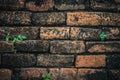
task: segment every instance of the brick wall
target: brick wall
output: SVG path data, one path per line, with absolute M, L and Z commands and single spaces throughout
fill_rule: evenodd
M 42 80 L 40 75 L 44 74 L 51 73 L 51 80 L 120 80 L 120 12 L 120 0 L 0 0 L 0 80 Z M 28 39 L 20 42 L 14 43 L 10 41 L 5 41 L 5 35 L 9 34 L 11 40 L 15 37 L 19 35 L 24 35 Z M 107 36 L 104 42 L 100 40 L 100 35 L 103 31 Z M 16 47 L 17 53 L 13 53 L 12 49 Z

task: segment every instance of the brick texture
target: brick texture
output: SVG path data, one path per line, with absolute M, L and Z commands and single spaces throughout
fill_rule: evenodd
M 49 49 L 49 42 L 48 41 L 36 40 L 25 40 L 27 41 L 23 41 L 15 43 L 15 49 L 16 47 L 17 51 L 21 51 L 32 52 L 47 52 Z
M 8 69 L 0 69 L 0 80 L 11 80 L 12 75 L 12 71 Z
M 43 39 L 68 39 L 69 37 L 69 28 L 67 27 L 41 27 L 40 30 L 40 38 Z
M 51 75 L 51 76 L 50 80 L 59 80 L 60 78 L 59 79 L 60 73 L 60 69 L 58 68 L 49 68 L 49 72 Z
M 83 41 L 51 41 L 50 45 L 51 47 L 50 48 L 50 52 L 53 53 L 83 53 L 85 50 L 85 45 Z
M 56 67 L 60 67 L 73 66 L 74 62 L 74 56 L 72 55 L 67 55 L 69 56 L 65 55 L 38 55 L 37 58 L 37 66 L 44 66 L 48 67 L 46 66 Z
M 3 66 L 16 67 L 25 67 L 32 66 L 36 63 L 36 59 L 34 55 L 32 54 L 4 54 L 2 58 L 2 64 Z
M 88 55 L 86 56 L 77 56 L 76 61 L 76 67 L 105 67 L 106 65 L 106 60 L 105 55 L 97 55 L 99 56 L 95 55 L 89 55 L 91 56 Z M 99 63 L 98 64 L 98 62 L 99 62 Z
M 87 48 L 86 46 L 88 52 L 94 53 L 95 52 L 102 52 L 100 53 L 105 52 L 119 52 L 120 50 L 120 42 L 118 41 L 115 42 L 113 41 L 114 42 L 110 41 L 108 42 L 87 42 L 86 44 Z
M 26 7 L 28 10 L 35 11 L 43 11 L 52 10 L 54 5 L 54 4 L 53 0 L 27 0 Z
M 120 70 L 116 70 L 112 69 L 113 70 L 109 70 L 108 74 L 109 78 L 107 79 L 112 80 L 119 80 L 120 78 Z
M 30 12 L 16 11 L 13 12 L 9 11 L 3 11 L 1 12 L 0 13 L 0 24 L 3 25 L 9 24 L 12 25 L 12 24 L 16 25 L 20 24 L 21 25 L 30 25 L 31 21 L 30 17 L 31 15 L 31 13 Z

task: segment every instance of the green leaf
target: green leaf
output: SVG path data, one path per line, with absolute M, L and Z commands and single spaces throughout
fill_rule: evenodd
M 19 35 L 18 38 L 18 40 L 23 41 L 25 39 L 27 39 L 27 37 L 22 35 Z
M 18 50 L 14 49 L 12 51 L 15 55 L 17 51 Z
M 8 41 L 9 41 L 9 35 L 7 33 L 5 40 Z
M 50 78 L 51 76 L 51 74 L 49 72 L 47 75 L 47 78 Z
M 46 78 L 45 80 L 51 80 L 47 78 Z
M 46 75 L 42 74 L 42 78 L 46 78 Z
M 18 38 L 14 38 L 13 41 L 13 42 L 17 42 L 18 40 Z
M 102 32 L 100 35 L 101 40 L 104 41 L 105 40 L 107 36 L 106 33 Z

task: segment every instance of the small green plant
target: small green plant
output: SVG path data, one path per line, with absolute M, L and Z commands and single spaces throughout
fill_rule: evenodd
M 9 37 L 10 38 L 8 33 L 5 38 L 6 41 L 9 41 Z
M 45 80 L 50 80 L 51 76 L 51 74 L 49 72 L 48 74 L 44 75 L 46 74 L 42 74 L 42 79 Z
M 104 41 L 105 40 L 107 36 L 105 32 L 102 32 L 100 35 L 101 40 Z

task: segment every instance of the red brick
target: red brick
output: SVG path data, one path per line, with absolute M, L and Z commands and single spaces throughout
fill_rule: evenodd
M 5 10 L 13 10 L 11 9 L 15 10 L 20 9 L 24 7 L 24 1 L 26 0 L 0 0 L 0 9 Z
M 0 23 L 1 25 L 5 25 L 10 24 L 10 25 L 14 24 L 15 25 L 19 24 L 24 25 L 30 25 L 31 21 L 30 16 L 31 18 L 31 13 L 30 12 L 18 11 L 12 11 L 14 12 L 7 11 L 3 11 L 1 12 L 0 13 Z
M 60 71 L 60 78 L 59 76 L 60 79 L 58 80 L 76 80 L 76 77 L 77 69 L 73 68 L 61 68 Z
M 51 68 L 50 67 L 49 72 L 51 75 L 51 76 L 50 80 L 59 80 L 60 78 L 59 79 L 60 73 L 60 72 L 59 68 Z
M 67 27 L 41 27 L 40 30 L 40 38 L 43 39 L 68 39 L 69 37 L 69 28 Z
M 67 25 L 69 25 L 74 26 L 72 25 L 76 26 L 80 26 L 78 25 L 83 26 L 85 25 L 90 26 L 95 26 L 100 25 L 100 13 L 92 12 L 71 12 L 67 13 Z
M 39 31 L 39 28 L 37 27 L 28 27 L 22 26 L 18 27 L 18 26 L 11 27 L 7 26 L 8 27 L 3 26 L 1 28 L 0 26 L 0 31 L 1 35 L 0 36 L 3 38 L 0 40 L 4 40 L 6 36 L 6 34 L 9 34 L 10 39 L 13 40 L 13 38 L 18 36 L 19 35 L 23 35 L 27 37 L 27 39 L 37 39 Z
M 12 71 L 8 69 L 0 69 L 0 80 L 11 80 L 12 75 Z
M 108 41 L 102 42 L 95 41 L 97 42 L 90 41 L 92 42 L 87 42 L 86 44 L 86 48 L 88 52 L 92 53 L 96 52 L 94 53 L 98 52 L 100 53 L 107 52 L 120 52 L 120 42 L 118 41 L 110 41 L 106 42 Z
M 14 48 L 14 44 L 12 42 L 0 41 L 0 52 L 12 52 L 13 48 Z
M 76 67 L 105 67 L 106 66 L 106 62 L 105 59 L 106 61 L 106 56 L 104 55 L 87 55 L 85 56 L 77 56 L 76 61 Z
M 26 7 L 27 9 L 33 11 L 43 11 L 52 10 L 54 5 L 54 4 L 53 0 L 41 0 L 43 1 L 39 0 L 29 0 L 28 2 L 27 0 Z
M 51 41 L 50 46 L 50 52 L 53 53 L 75 53 L 73 54 L 78 53 L 83 53 L 85 50 L 85 45 L 83 41 L 73 41 L 65 40 L 67 41 L 63 40 L 65 41 Z
M 105 70 L 101 69 L 78 69 L 78 71 L 77 80 L 110 80 L 108 79 L 107 78 L 107 74 Z

